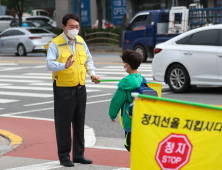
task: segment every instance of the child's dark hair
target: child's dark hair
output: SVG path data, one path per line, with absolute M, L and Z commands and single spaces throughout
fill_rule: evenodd
M 138 68 L 142 62 L 143 60 L 143 56 L 137 52 L 129 50 L 125 51 L 124 51 L 120 57 L 121 57 L 124 63 L 128 63 L 130 66 L 132 70 L 134 70 L 138 69 Z

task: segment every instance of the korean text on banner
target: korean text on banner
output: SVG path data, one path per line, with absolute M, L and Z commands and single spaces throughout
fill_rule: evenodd
M 133 113 L 132 131 L 131 150 L 131 170 L 145 170 L 149 169 L 156 170 L 200 170 L 220 170 L 222 166 L 222 108 L 208 105 L 180 101 L 154 97 L 151 96 L 139 95 L 139 98 L 135 99 L 135 103 Z

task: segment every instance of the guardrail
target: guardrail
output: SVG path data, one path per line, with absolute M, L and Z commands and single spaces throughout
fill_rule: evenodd
M 95 32 L 87 34 L 85 31 L 85 41 L 90 43 L 88 44 L 91 45 L 106 45 L 118 47 L 122 47 L 122 30 L 119 34 L 107 32 Z M 93 37 L 91 36 L 94 35 L 98 35 L 100 36 Z M 106 34 L 106 36 L 101 36 L 99 35 L 104 35 L 102 34 Z M 113 37 L 114 35 L 115 37 L 114 39 Z M 111 34 L 112 37 L 110 37 Z

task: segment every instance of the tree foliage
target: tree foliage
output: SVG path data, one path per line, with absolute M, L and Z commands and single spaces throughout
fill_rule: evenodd
M 22 17 L 24 4 L 24 0 L 13 0 L 14 6 L 14 7 L 16 13 L 19 18 L 19 24 L 21 27 L 22 23 Z

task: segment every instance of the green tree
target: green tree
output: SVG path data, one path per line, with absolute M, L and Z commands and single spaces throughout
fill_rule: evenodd
M 8 7 L 6 8 L 10 10 L 14 9 L 14 4 L 12 0 L 1 0 L 1 5 Z
M 21 27 L 22 23 L 22 17 L 24 4 L 24 0 L 13 0 L 14 6 L 14 7 L 16 13 L 19 18 L 19 24 Z

